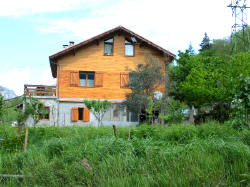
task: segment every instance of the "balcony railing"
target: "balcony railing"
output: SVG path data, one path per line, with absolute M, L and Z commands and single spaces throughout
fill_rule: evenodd
M 25 95 L 36 96 L 56 96 L 56 86 L 39 85 L 24 85 L 24 93 Z

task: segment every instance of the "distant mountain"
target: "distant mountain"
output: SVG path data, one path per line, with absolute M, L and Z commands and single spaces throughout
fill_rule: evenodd
M 2 86 L 0 86 L 0 93 L 4 98 L 5 99 L 11 99 L 17 96 L 14 91 Z

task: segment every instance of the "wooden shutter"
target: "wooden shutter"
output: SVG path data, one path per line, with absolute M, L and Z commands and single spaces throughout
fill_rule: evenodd
M 75 87 L 77 87 L 79 82 L 79 72 L 77 71 L 70 71 L 70 86 Z
M 72 108 L 72 115 L 71 113 L 72 120 L 73 122 L 78 121 L 78 108 L 76 107 L 77 108 Z
M 103 73 L 101 72 L 95 72 L 95 87 L 103 87 Z
M 83 111 L 83 121 L 85 122 L 89 122 L 90 120 L 90 112 L 88 108 L 84 108 Z
M 123 88 L 128 88 L 129 78 L 129 74 L 127 73 L 121 73 L 120 76 L 120 87 Z

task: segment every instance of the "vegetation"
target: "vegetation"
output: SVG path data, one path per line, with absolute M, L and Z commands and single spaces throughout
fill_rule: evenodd
M 98 127 L 102 126 L 102 120 L 104 116 L 104 115 L 106 112 L 111 103 L 108 101 L 107 100 L 103 101 L 89 100 L 85 100 L 84 103 L 89 110 L 91 110 L 98 121 Z
M 209 49 L 211 45 L 210 40 L 206 32 L 204 35 L 204 37 L 200 45 L 201 49 L 199 51 L 201 52 L 205 50 L 208 50 Z
M 248 120 L 249 110 L 249 100 L 247 99 L 243 100 L 238 98 L 239 92 L 246 98 L 248 98 L 249 86 L 245 85 L 242 88 L 243 80 L 249 80 L 250 70 L 250 55 L 248 52 L 244 52 L 244 48 L 236 53 L 232 54 L 232 45 L 228 39 L 224 39 L 216 40 L 211 43 L 206 33 L 200 45 L 201 47 L 199 54 L 194 54 L 192 46 L 189 46 L 189 50 L 182 52 L 180 51 L 177 60 L 176 58 L 177 65 L 169 67 L 169 72 L 168 74 L 170 78 L 169 91 L 169 95 L 175 99 L 188 105 L 191 110 L 195 108 L 198 110 L 197 121 L 209 119 L 216 120 L 223 123 L 231 118 L 235 118 L 240 113 L 244 114 L 244 122 L 240 122 L 237 120 L 238 125 L 241 124 L 249 124 Z M 194 118 L 190 115 L 190 122 L 194 122 Z M 240 107 L 235 103 L 240 103 L 245 102 Z M 189 113 L 193 114 L 193 111 Z
M 221 124 L 211 122 L 200 126 L 185 125 L 161 126 L 155 126 L 143 125 L 136 128 L 131 128 L 131 138 L 128 139 L 129 128 L 117 128 L 117 137 L 113 136 L 111 127 L 92 128 L 90 127 L 66 127 L 62 128 L 50 127 L 43 128 L 41 127 L 29 129 L 29 140 L 27 151 L 23 153 L 21 142 L 18 135 L 18 131 L 12 128 L 8 128 L 8 140 L 1 143 L 0 160 L 0 173 L 5 174 L 21 174 L 27 177 L 22 179 L 10 178 L 1 178 L 0 182 L 0 186 L 119 186 L 215 186 L 219 185 L 226 186 L 247 186 L 250 181 L 250 170 L 249 165 L 250 149 L 250 133 L 249 129 L 245 129 L 238 131 L 232 128 L 231 124 L 219 125 Z
M 127 94 L 126 95 L 126 100 L 124 103 L 129 110 L 140 114 L 147 109 L 149 103 L 147 98 L 151 97 L 154 101 L 154 95 L 157 90 L 162 85 L 164 81 L 164 77 L 163 66 L 157 58 L 152 57 L 152 55 L 147 55 L 145 59 L 145 63 L 141 64 L 138 65 L 136 70 L 129 73 L 130 80 L 129 81 L 129 85 L 128 85 L 132 92 Z
M 191 43 L 188 50 L 180 52 L 176 60 L 177 65 L 168 66 L 166 74 L 169 78 L 167 91 L 160 96 L 156 94 L 164 81 L 163 67 L 158 60 L 149 55 L 143 64 L 139 64 L 136 70 L 130 73 L 129 87 L 133 91 L 127 94 L 125 104 L 129 111 L 144 113 L 148 124 L 142 124 L 135 128 L 128 127 L 124 128 L 118 127 L 115 137 L 111 127 L 94 128 L 90 127 L 46 127 L 30 128 L 27 151 L 23 152 L 24 132 L 10 127 L 9 123 L 17 119 L 18 125 L 23 126 L 29 115 L 33 117 L 34 125 L 38 122 L 43 106 L 37 99 L 24 97 L 25 110 L 19 110 L 14 108 L 16 100 L 6 103 L 0 95 L 0 118 L 2 122 L 0 126 L 0 174 L 24 175 L 22 179 L 0 176 L 0 186 L 7 186 L 250 186 L 250 126 L 249 122 L 250 104 L 250 59 L 249 48 L 244 41 L 239 40 L 237 50 L 229 39 L 222 39 L 211 41 L 206 33 L 201 43 L 199 53 L 195 54 Z M 98 121 L 98 126 L 102 126 L 102 119 L 111 103 L 107 101 L 84 101 L 87 108 L 92 111 Z M 196 118 L 202 117 L 203 122 L 210 121 L 199 126 L 189 125 L 182 125 L 188 106 L 191 110 L 189 122 L 194 122 L 194 111 L 196 107 L 198 114 Z M 157 118 L 163 119 L 169 126 L 157 125 Z M 249 33 L 248 26 L 245 33 Z M 238 37 L 232 37 L 234 41 Z

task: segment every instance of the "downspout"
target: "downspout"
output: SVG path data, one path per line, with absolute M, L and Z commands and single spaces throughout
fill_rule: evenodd
M 59 78 L 58 83 L 58 87 L 57 102 L 57 126 L 59 126 L 59 105 L 60 91 L 60 87 L 61 73 L 61 67 L 58 63 L 57 66 L 59 67 L 58 70 L 59 68 L 58 76 L 58 80 Z

